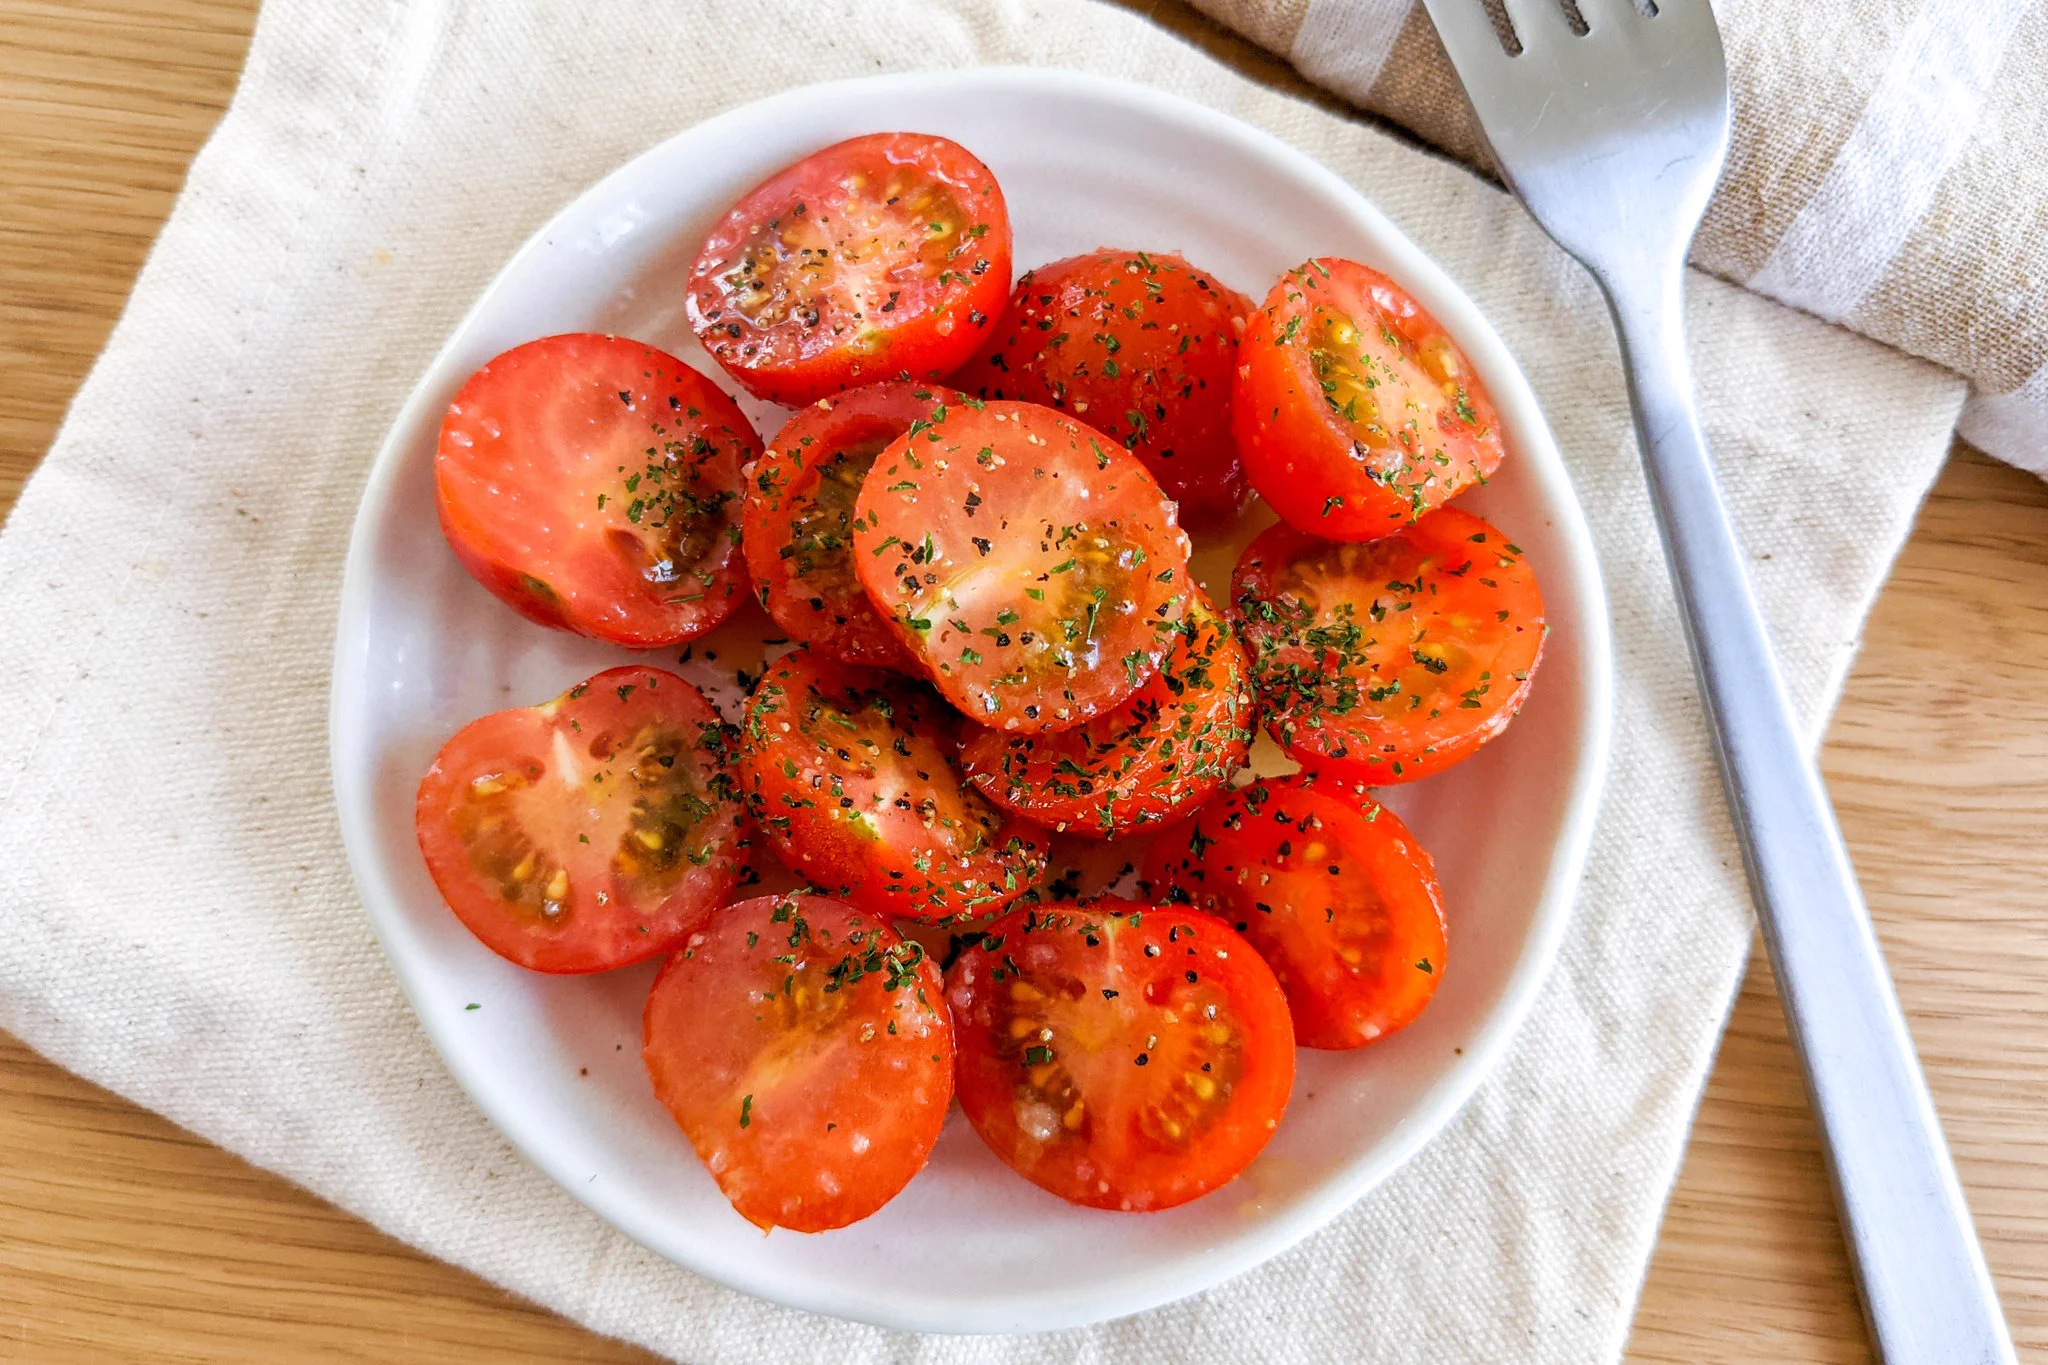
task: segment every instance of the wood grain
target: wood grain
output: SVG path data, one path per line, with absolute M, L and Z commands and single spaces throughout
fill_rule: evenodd
M 1945 471 L 1876 610 L 1827 746 L 1826 767 L 2023 1351 L 2048 1352 L 2048 976 L 2048 484 L 1961 451 Z M 42 1361 L 267 1360 L 329 1355 L 425 1361 L 647 1359 L 438 1263 L 0 1038 L 0 1358 Z M 253 20 L 251 0 L 0 0 L 0 510 L 11 504 L 111 325 L 194 152 L 226 105 Z M 1640 1363 L 1868 1360 L 1808 1113 L 1766 972 L 1747 980 L 1703 1105 L 1642 1298 L 1629 1358 Z M 1292 73 L 1176 3 L 1132 5 L 1254 77 L 1299 91 Z

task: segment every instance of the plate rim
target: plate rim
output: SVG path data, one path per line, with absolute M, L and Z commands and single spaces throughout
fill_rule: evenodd
M 386 958 L 439 1061 L 477 1110 L 524 1160 L 614 1229 L 681 1269 L 772 1304 L 894 1330 L 927 1333 L 1039 1332 L 1090 1325 L 1158 1308 L 1250 1271 L 1328 1225 L 1399 1169 L 1446 1127 L 1504 1058 L 1558 959 L 1587 861 L 1611 757 L 1613 676 L 1612 623 L 1596 543 L 1533 388 L 1513 354 L 1461 286 L 1364 194 L 1292 143 L 1211 106 L 1135 81 L 1064 67 L 1005 65 L 887 73 L 788 87 L 671 131 L 567 198 L 496 270 L 428 362 L 385 433 L 358 500 L 344 561 L 329 686 L 329 767 L 339 831 L 352 880 Z M 412 433 L 445 385 L 439 379 L 467 333 L 522 263 L 546 250 L 582 204 L 677 140 L 762 118 L 797 102 L 835 99 L 856 92 L 943 99 L 993 91 L 1045 98 L 1073 97 L 1124 106 L 1271 162 L 1353 212 L 1407 282 L 1424 279 L 1434 310 L 1463 347 L 1489 352 L 1488 381 L 1498 406 L 1514 410 L 1519 452 L 1557 511 L 1557 530 L 1572 552 L 1562 567 L 1584 607 L 1580 763 L 1526 942 L 1482 1028 L 1377 1147 L 1335 1167 L 1319 1186 L 1242 1234 L 1164 1268 L 1148 1265 L 1071 1292 L 985 1302 L 917 1297 L 913 1286 L 892 1300 L 789 1290 L 765 1276 L 731 1273 L 689 1253 L 627 1201 L 577 1178 L 548 1149 L 525 1141 L 520 1124 L 472 1083 L 451 1044 L 455 1025 L 427 1006 L 422 966 L 394 947 L 393 928 L 406 913 L 372 847 L 373 782 L 355 780 L 343 739 L 347 721 L 343 682 L 367 647 L 371 589 L 367 563 L 375 526 L 392 499 Z

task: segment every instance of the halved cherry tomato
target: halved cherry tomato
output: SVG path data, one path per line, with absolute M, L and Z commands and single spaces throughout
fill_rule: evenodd
M 1104 249 L 1038 267 L 1021 278 L 986 349 L 952 381 L 986 399 L 1012 399 L 1040 403 L 1070 412 L 1132 449 L 1180 506 L 1183 524 L 1212 527 L 1227 521 L 1243 507 L 1250 493 L 1230 427 L 1230 404 L 1238 360 L 1238 338 L 1253 301 L 1222 285 L 1176 254 Z
M 1200 811 L 1181 834 L 1162 836 L 1148 853 L 1144 880 L 1152 893 L 1214 913 L 1246 936 L 1272 968 L 1290 1005 L 1296 1039 L 1305 1047 L 1355 1049 L 1412 1023 L 1431 999 L 1444 973 L 1447 928 L 1433 862 L 1398 818 L 1355 786 L 1323 776 L 1300 775 L 1255 783 Z
M 1040 824 L 1084 835 L 1110 837 L 1178 818 L 1212 796 L 1243 765 L 1252 733 L 1253 707 L 1247 657 L 1228 624 L 1196 588 L 1176 642 L 1155 675 L 1123 705 L 1070 730 L 1024 735 L 972 727 L 961 749 L 962 766 L 970 783 L 998 804 Z
M 879 1210 L 923 1168 L 940 1133 L 952 1092 L 952 1027 L 941 997 L 942 977 L 915 942 L 904 941 L 881 919 L 821 896 L 800 895 L 758 897 L 722 909 L 664 965 L 645 1006 L 643 1056 L 656 1091 L 739 1214 L 760 1227 L 814 1232 L 846 1226 Z
M 1366 266 L 1335 258 L 1319 258 L 1287 273 L 1249 319 L 1232 410 L 1237 441 L 1254 487 L 1282 518 L 1294 526 L 1335 540 L 1369 540 L 1424 514 L 1493 473 L 1504 453 L 1497 412 L 1468 359 L 1439 323 L 1399 284 Z
M 1037 833 L 966 786 L 954 765 L 960 721 L 923 686 L 884 673 L 855 669 L 800 649 L 771 665 L 753 689 L 742 727 L 740 766 L 753 816 L 789 869 L 872 913 L 936 923 L 990 914 L 1033 884 L 1046 869 L 1046 845 Z
M 1287 1105 L 1294 1077 L 1294 1041 L 1285 1001 L 1271 971 L 1249 944 L 1220 921 L 1182 908 L 1153 909 L 1121 900 L 1017 912 L 1003 918 L 953 962 L 945 982 L 955 1021 L 957 1090 L 968 1121 L 996 1155 L 1036 1185 L 1079 1205 L 1127 1211 L 1158 1210 L 1185 1203 L 1233 1179 L 1264 1149 Z
M 1302 764 L 1377 786 L 1412 780 L 1449 768 L 1503 732 L 1525 700 L 1547 634 L 1540 589 L 1521 551 L 1488 523 L 1459 509 L 1445 507 L 1384 540 L 1334 544 L 1282 525 L 1271 527 L 1248 546 L 1233 575 L 1231 614 L 1250 653 L 1260 704 L 1270 734 Z
M 569 333 L 524 344 L 493 359 L 467 381 L 444 417 L 434 467 L 441 525 L 458 560 L 494 594 L 536 622 L 634 648 L 652 648 L 686 641 L 720 624 L 743 600 L 745 576 L 738 527 L 740 468 L 760 451 L 754 432 L 733 401 L 690 367 L 651 346 L 614 336 Z
M 970 358 L 1009 292 L 1012 235 L 1004 199 L 991 172 L 966 149 L 944 138 L 912 133 L 883 133 L 854 138 L 818 151 L 775 174 L 742 197 L 713 228 L 691 273 L 687 303 L 690 322 L 708 352 L 755 396 L 795 406 L 856 385 L 890 378 L 937 379 Z
M 463 728 L 442 748 L 421 783 L 416 802 L 416 834 L 430 874 L 453 912 L 487 947 L 519 965 L 550 973 L 586 973 L 624 966 L 666 952 L 693 930 L 738 880 L 742 863 L 741 804 L 730 770 L 731 732 L 700 692 L 676 675 L 642 666 L 606 670 L 542 705 L 492 713 Z
M 743 508 L 743 542 L 751 575 L 763 606 L 789 634 L 846 663 L 914 671 L 910 656 L 868 599 L 854 567 L 850 523 L 862 480 L 878 454 L 917 420 L 929 421 L 936 406 L 959 403 L 963 396 L 952 390 L 904 381 L 872 385 L 822 399 L 794 414 L 749 473 Z
M 997 729 L 1030 731 L 1069 728 L 1119 704 L 1146 682 L 1175 638 L 1190 590 L 1188 539 L 1176 523 L 1176 509 L 1142 465 L 1112 439 L 1046 408 L 1024 403 L 979 403 L 937 411 L 878 456 L 863 486 L 854 518 L 855 564 L 868 592 L 947 699 L 977 722 Z

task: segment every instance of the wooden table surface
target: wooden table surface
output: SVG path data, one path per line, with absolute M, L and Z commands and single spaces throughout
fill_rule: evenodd
M 1945 470 L 1880 601 L 1828 740 L 1825 765 L 2023 1355 L 2048 1350 L 2048 854 L 2048 485 L 1960 449 Z M 328 1354 L 416 1360 L 646 1359 L 404 1247 L 356 1220 L 52 1065 L 0 1034 L 0 1358 L 30 1360 L 267 1360 Z M 255 0 L 0 0 L 0 511 L 11 505 L 105 337 L 197 147 L 226 106 L 245 48 Z M 1813 1131 L 1768 974 L 1759 966 L 1743 986 L 1642 1295 L 1629 1358 L 1640 1363 L 1868 1360 Z M 1141 7 L 1259 79 L 1293 85 L 1286 70 L 1172 2 Z

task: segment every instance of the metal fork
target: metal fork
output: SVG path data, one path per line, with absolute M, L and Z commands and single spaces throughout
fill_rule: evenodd
M 1606 294 L 1619 335 L 1648 483 L 1684 618 L 1761 927 L 1826 1150 L 1832 1183 L 1874 1341 L 1888 1365 L 2013 1362 L 2014 1353 L 1981 1250 L 1863 900 L 1818 772 L 1804 752 L 1695 412 L 1682 328 L 1685 256 L 1727 154 L 1729 107 L 1722 42 L 1707 0 L 1644 0 L 1578 0 L 1576 24 L 1560 0 L 1504 0 L 1520 51 L 1510 52 L 1482 0 L 1425 0 L 1506 182 L 1543 229 L 1592 273 Z

